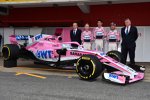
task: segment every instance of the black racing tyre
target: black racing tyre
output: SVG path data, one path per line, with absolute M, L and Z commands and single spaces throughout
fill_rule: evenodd
M 104 68 L 102 64 L 98 58 L 96 56 L 92 55 L 82 55 L 84 56 L 80 57 L 78 61 L 77 60 L 76 71 L 77 73 L 81 79 L 87 80 L 91 80 L 95 79 L 103 72 Z
M 17 60 L 4 60 L 4 65 L 3 66 L 7 68 L 16 67 L 17 65 Z
M 121 62 L 121 60 L 122 56 L 120 52 L 118 51 L 113 50 L 113 51 L 106 52 L 108 53 L 106 55 L 116 60 L 117 61 Z M 105 65 L 106 68 L 108 72 L 118 71 L 116 70 L 118 69 L 113 68 L 110 66 Z
M 120 62 L 121 62 L 122 55 L 121 52 L 113 50 L 114 51 L 112 51 L 107 52 L 106 56 L 107 55 L 112 58 Z
M 2 49 L 2 53 L 4 60 L 14 60 L 18 59 L 19 51 L 19 46 L 14 44 L 5 44 Z

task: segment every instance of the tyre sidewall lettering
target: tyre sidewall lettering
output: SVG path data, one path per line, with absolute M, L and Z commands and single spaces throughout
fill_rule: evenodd
M 119 58 L 118 55 L 117 55 L 114 53 L 108 53 L 108 57 L 109 55 L 113 55 L 117 57 L 118 58 Z
M 87 57 L 81 57 L 77 62 L 76 71 L 81 78 L 86 79 L 91 78 L 94 74 L 96 69 L 94 68 L 96 68 L 94 63 L 91 58 Z M 84 76 L 79 73 L 78 67 L 80 67 L 80 64 L 79 64 L 81 60 L 87 60 L 91 62 L 92 64 L 93 69 L 92 74 L 91 74 L 88 76 Z

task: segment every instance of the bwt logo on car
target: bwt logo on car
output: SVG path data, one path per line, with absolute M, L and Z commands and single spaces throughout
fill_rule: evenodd
M 118 79 L 118 75 L 113 74 L 109 74 L 110 79 L 111 78 Z
M 37 50 L 36 55 L 38 58 L 47 59 L 47 58 L 51 58 L 52 51 L 48 50 L 40 50 L 42 51 Z

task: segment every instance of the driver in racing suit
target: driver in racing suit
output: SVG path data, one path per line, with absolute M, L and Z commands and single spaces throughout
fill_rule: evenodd
M 94 36 L 96 48 L 96 50 L 100 51 L 100 50 L 104 52 L 104 38 L 106 37 L 106 33 L 103 26 L 102 27 L 103 22 L 100 20 L 98 20 L 97 22 L 98 28 L 97 26 L 94 30 Z
M 116 25 L 113 21 L 110 25 L 110 30 L 107 35 L 108 47 L 108 51 L 114 50 L 118 50 L 118 42 L 120 42 L 120 35 L 117 29 L 116 30 Z
M 91 50 L 91 43 L 93 39 L 93 35 L 91 31 L 90 32 L 90 28 L 89 24 L 85 24 L 84 31 L 82 32 L 81 37 L 82 43 L 84 48 L 88 50 Z

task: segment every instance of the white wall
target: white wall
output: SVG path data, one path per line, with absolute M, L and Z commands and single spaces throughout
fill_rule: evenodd
M 142 61 L 149 62 L 150 62 L 150 27 L 145 27 L 144 30 L 145 33 L 142 41 L 139 41 L 142 43 L 143 41 L 143 47 L 139 48 L 139 52 L 141 48 L 142 49 L 143 49 L 142 55 L 143 53 L 142 59 L 143 57 Z M 137 53 L 138 55 L 138 52 Z
M 2 36 L 3 32 L 3 28 L 0 28 L 0 33 Z
M 4 44 L 9 44 L 10 43 L 9 38 L 10 35 L 14 34 L 14 28 L 4 28 Z
M 32 28 L 30 28 L 30 30 L 29 34 L 32 35 L 41 34 L 42 30 L 42 28 L 34 27 Z
M 142 35 L 141 37 L 140 35 L 137 41 L 136 54 L 136 58 L 134 59 L 138 62 L 150 62 L 150 26 L 138 26 L 140 27 L 136 27 L 138 28 L 138 32 L 143 34 Z M 8 37 L 10 37 L 8 36 L 15 33 L 17 35 L 30 35 L 28 34 L 33 35 L 39 34 L 41 33 L 54 34 L 56 27 L 47 27 L 44 29 L 40 27 L 35 27 L 31 28 L 4 28 L 4 41 L 5 44 L 9 43 Z M 1 27 L 0 29 L 0 33 L 3 32 L 3 30 Z M 118 27 L 119 32 L 121 28 L 122 27 Z M 106 30 L 109 30 L 108 26 L 107 28 L 106 26 Z

